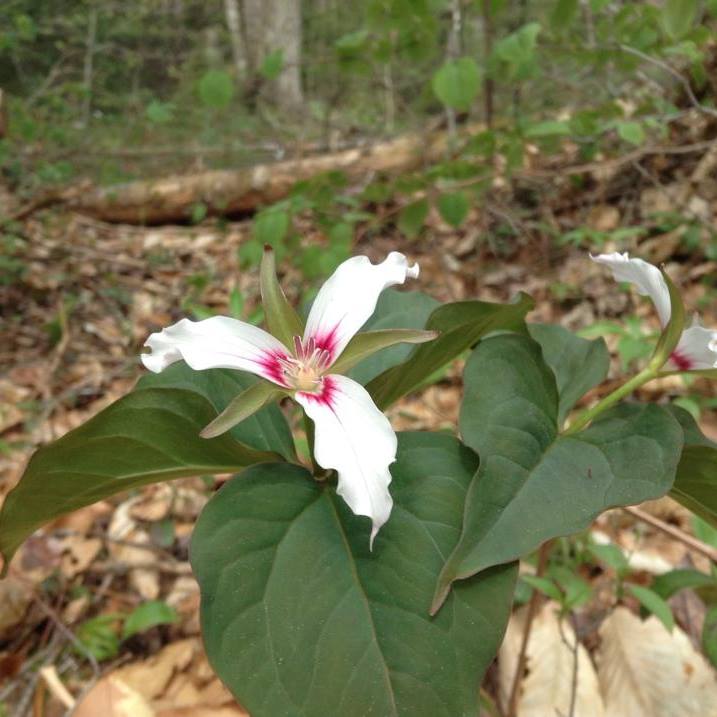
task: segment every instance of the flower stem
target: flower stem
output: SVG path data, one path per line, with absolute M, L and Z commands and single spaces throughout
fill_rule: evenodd
M 563 433 L 563 435 L 570 435 L 579 431 L 585 427 L 601 413 L 615 404 L 641 386 L 657 377 L 659 369 L 651 365 L 649 365 L 614 391 L 605 397 L 594 406 L 580 414 L 577 418 Z
M 308 446 L 312 469 L 314 476 L 317 476 L 321 470 L 320 466 L 316 462 L 314 455 L 315 429 L 314 424 L 304 411 L 303 413 L 303 419 L 305 432 Z

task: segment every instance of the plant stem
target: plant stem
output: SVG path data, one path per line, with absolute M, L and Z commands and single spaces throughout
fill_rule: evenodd
M 564 431 L 563 435 L 570 435 L 577 432 L 590 423 L 593 419 L 641 386 L 657 377 L 659 371 L 655 367 L 648 365 L 648 366 L 604 398 L 591 408 L 585 411 Z
M 520 686 L 525 672 L 527 657 L 527 649 L 533 622 L 537 614 L 541 599 L 541 594 L 537 589 L 533 589 L 526 611 L 526 616 L 522 639 L 506 710 L 507 717 L 516 717 L 520 692 Z M 535 576 L 542 577 L 547 567 L 551 550 L 554 544 L 554 540 L 549 540 L 539 547 L 537 566 Z
M 304 427 L 308 446 L 312 469 L 314 476 L 317 476 L 322 469 L 320 467 L 316 462 L 314 456 L 314 451 L 315 433 L 314 424 L 304 411 L 303 416 Z

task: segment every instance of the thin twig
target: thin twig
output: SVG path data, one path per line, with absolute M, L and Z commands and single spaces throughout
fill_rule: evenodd
M 622 508 L 623 510 L 643 522 L 648 524 L 682 543 L 692 550 L 701 554 L 713 562 L 717 564 L 717 549 L 713 548 L 702 541 L 686 533 L 677 527 L 669 524 L 656 517 L 653 516 L 639 508 L 630 506 Z
M 693 107 L 700 112 L 717 118 L 717 110 L 702 105 L 694 93 L 688 79 L 683 75 L 672 67 L 667 63 L 659 59 L 646 54 L 639 50 L 630 46 L 621 43 L 619 47 L 624 53 L 630 54 L 658 67 L 667 73 L 680 83 Z
M 558 627 L 562 643 L 571 653 L 573 661 L 571 681 L 571 692 L 568 712 L 565 717 L 574 717 L 576 704 L 578 676 L 578 655 L 579 639 L 575 626 L 571 623 L 575 638 L 573 644 L 570 644 L 565 635 L 563 624 L 563 616 L 558 616 Z M 572 613 L 568 613 L 565 619 L 572 619 Z
M 525 626 L 509 698 L 507 710 L 507 717 L 516 717 L 519 692 L 525 670 L 528 644 L 533 622 L 536 617 L 541 598 L 539 590 L 534 590 L 528 603 Z M 552 546 L 552 541 L 548 541 L 540 547 L 538 555 L 538 562 L 535 575 L 540 578 L 545 571 Z

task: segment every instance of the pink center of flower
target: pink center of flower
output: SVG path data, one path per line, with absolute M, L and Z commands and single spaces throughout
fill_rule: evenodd
M 300 337 L 294 335 L 294 356 L 281 358 L 278 361 L 282 374 L 283 381 L 289 386 L 302 392 L 321 393 L 324 380 L 322 376 L 331 363 L 331 353 L 324 348 L 318 347 L 314 338 L 310 338 L 304 343 Z
M 683 354 L 676 350 L 671 354 L 670 359 L 675 366 L 679 371 L 690 371 L 693 367 L 693 362 L 687 357 Z

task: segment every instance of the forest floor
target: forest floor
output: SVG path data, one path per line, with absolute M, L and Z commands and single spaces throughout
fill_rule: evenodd
M 61 518 L 26 542 L 0 590 L 0 715 L 55 717 L 80 700 L 75 715 L 170 717 L 243 714 L 213 674 L 200 647 L 198 614 L 199 594 L 187 560 L 189 537 L 199 511 L 224 477 L 208 481 L 197 478 L 148 487 Z M 4 322 L 0 356 L 0 501 L 18 479 L 32 450 L 77 426 L 128 391 L 142 372 L 138 355 L 148 334 L 181 318 L 189 302 L 226 314 L 229 294 L 237 287 L 247 299 L 247 316 L 258 301 L 258 271 L 239 271 L 236 251 L 250 236 L 250 223 L 209 221 L 193 226 L 136 227 L 103 223 L 59 209 L 35 213 L 15 232 L 24 244 L 22 272 L 0 286 L 0 318 Z M 708 258 L 706 234 L 691 243 L 684 236 L 690 225 L 715 225 L 717 194 L 714 180 L 690 183 L 706 153 L 650 156 L 647 178 L 630 164 L 576 189 L 560 190 L 564 203 L 540 211 L 564 232 L 582 226 L 594 232 L 577 241 L 559 245 L 528 215 L 515 190 L 476 208 L 458 231 L 432 213 L 422 237 L 409 241 L 391 228 L 358 241 L 353 250 L 378 260 L 391 250 L 400 250 L 421 265 L 421 277 L 414 287 L 445 301 L 472 298 L 505 301 L 521 289 L 537 300 L 529 320 L 557 322 L 572 330 L 587 329 L 606 319 L 620 325 L 628 317 L 639 317 L 632 336 L 605 335 L 614 357 L 609 381 L 590 396 L 610 389 L 641 335 L 658 330 L 651 303 L 617 286 L 605 270 L 589 260 L 588 252 L 630 247 L 652 262 L 663 262 L 684 293 L 686 307 L 699 308 L 704 324 L 717 327 L 714 278 L 717 262 Z M 599 518 L 592 531 L 628 552 L 636 579 L 648 585 L 653 575 L 688 565 L 710 572 L 709 560 L 685 544 L 619 510 Z M 434 429 L 456 425 L 461 373 L 455 370 L 423 393 L 405 398 L 389 412 L 397 429 Z M 626 619 L 615 606 L 611 566 L 597 565 L 583 573 L 595 593 L 572 621 L 582 644 L 599 661 L 600 643 L 606 641 L 605 615 Z M 717 388 L 713 383 L 669 378 L 651 383 L 641 391 L 650 401 L 679 397 L 701 413 L 702 429 L 717 440 Z M 697 653 L 706 606 L 694 592 L 682 591 L 671 606 L 687 642 L 669 650 L 702 675 L 711 669 Z M 154 599 L 172 607 L 178 619 L 118 642 L 119 617 Z M 618 228 L 637 222 L 658 205 L 664 211 L 689 211 L 690 223 L 666 229 L 654 224 L 641 236 L 616 245 Z M 645 508 L 689 536 L 694 532 L 688 512 L 666 498 Z M 505 665 L 516 658 L 515 638 L 522 616 L 518 612 L 499 662 L 488 679 L 489 692 L 505 691 Z M 302 276 L 288 255 L 281 265 L 281 281 L 292 299 L 301 295 Z M 306 244 L 327 241 L 309 221 L 300 219 L 298 228 Z M 495 242 L 484 239 L 498 220 L 513 228 L 513 237 Z M 581 668 L 577 690 L 587 701 L 592 686 L 589 668 Z M 541 611 L 536 629 L 544 641 L 553 629 L 549 613 Z M 638 602 L 624 595 L 619 602 L 637 615 Z M 563 664 L 570 671 L 587 655 Z M 549 170 L 559 178 L 559 162 Z

